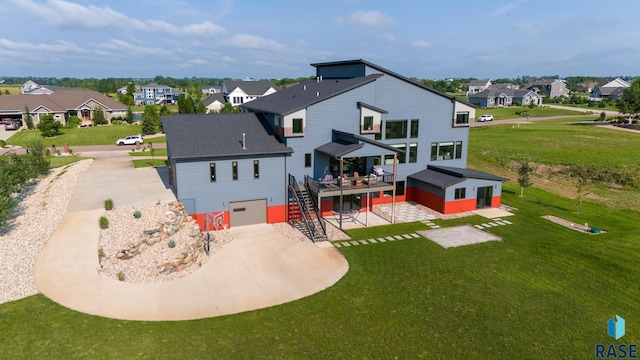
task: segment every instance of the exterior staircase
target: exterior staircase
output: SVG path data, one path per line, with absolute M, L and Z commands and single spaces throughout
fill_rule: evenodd
M 321 215 L 317 206 L 308 192 L 306 187 L 298 184 L 293 176 L 289 174 L 289 190 L 290 194 L 289 207 L 289 221 L 293 227 L 297 229 L 314 242 L 324 241 L 328 241 L 324 220 Z

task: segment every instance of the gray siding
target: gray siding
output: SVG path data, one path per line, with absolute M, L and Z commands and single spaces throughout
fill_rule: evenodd
M 406 180 L 406 176 L 425 169 L 429 163 L 445 166 L 466 167 L 469 127 L 452 127 L 454 108 L 452 100 L 400 79 L 387 75 L 373 82 L 308 107 L 306 115 L 306 136 L 286 139 L 286 145 L 292 148 L 294 152 L 288 165 L 288 170 L 299 182 L 306 174 L 318 178 L 322 176 L 328 160 L 323 159 L 324 155 L 314 153 L 315 148 L 332 140 L 332 128 L 350 133 L 359 134 L 360 111 L 355 104 L 359 101 L 387 110 L 387 114 L 382 115 L 384 135 L 387 120 L 404 120 L 419 119 L 419 131 L 418 138 L 413 138 L 381 140 L 385 144 L 403 144 L 418 143 L 418 155 L 416 163 L 408 163 L 408 153 L 406 163 L 397 164 L 398 181 Z M 431 142 L 443 142 L 446 141 L 463 141 L 462 159 L 430 162 Z M 304 153 L 313 153 L 314 169 L 304 168 Z M 378 154 L 372 154 L 367 147 L 367 155 L 382 155 L 388 152 L 381 149 Z M 382 165 L 387 172 L 393 171 L 393 165 Z M 373 140 L 374 135 L 363 135 Z
M 477 187 L 483 187 L 494 186 L 493 192 L 493 196 L 500 195 L 502 188 L 502 183 L 499 181 L 488 180 L 478 179 L 468 179 L 458 184 L 453 185 L 446 189 L 445 196 L 445 200 L 446 202 L 455 200 L 455 188 L 466 188 L 465 195 L 465 199 L 477 199 Z
M 188 161 L 177 161 L 176 165 L 178 194 L 180 201 L 192 199 L 196 199 L 193 211 L 197 213 L 205 213 L 213 211 L 229 210 L 229 201 L 244 201 L 258 199 L 267 199 L 267 206 L 282 205 L 286 203 L 285 182 L 286 184 L 285 156 L 279 156 L 259 156 L 248 158 L 220 158 L 208 160 Z M 253 179 L 253 160 L 259 160 L 259 179 Z M 232 161 L 238 161 L 238 180 L 232 180 Z M 210 165 L 213 161 L 216 165 L 216 182 L 210 182 Z

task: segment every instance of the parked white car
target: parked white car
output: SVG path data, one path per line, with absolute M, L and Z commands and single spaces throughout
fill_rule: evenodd
M 493 121 L 494 119 L 492 115 L 484 114 L 486 115 L 481 115 L 477 120 L 477 122 Z
M 119 146 L 126 145 L 143 144 L 143 137 L 140 134 L 136 135 L 131 135 L 121 139 L 116 140 L 116 145 L 121 145 Z

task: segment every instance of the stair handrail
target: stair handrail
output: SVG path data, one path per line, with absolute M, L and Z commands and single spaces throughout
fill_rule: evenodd
M 326 228 L 325 221 L 322 215 L 320 207 L 317 201 L 316 197 L 312 196 L 311 197 L 315 213 L 324 235 L 326 236 Z M 305 186 L 308 190 L 310 187 L 310 181 L 315 181 L 314 179 L 307 175 L 305 175 Z
M 307 218 L 307 212 L 304 211 L 304 206 L 301 201 L 296 191 L 295 192 L 295 187 L 291 185 L 289 185 L 289 187 L 292 193 L 292 197 L 293 199 L 300 209 L 302 220 L 305 224 L 310 235 L 312 239 L 312 241 L 315 234 L 315 227 L 309 215 L 309 218 Z

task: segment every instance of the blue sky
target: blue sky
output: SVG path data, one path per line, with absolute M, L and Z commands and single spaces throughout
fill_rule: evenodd
M 272 78 L 310 76 L 315 73 L 309 63 L 357 59 L 364 59 L 408 77 L 439 79 L 454 77 L 497 78 L 527 75 L 593 76 L 640 75 L 640 28 L 637 24 L 640 4 L 637 0 L 602 1 L 512 0 L 503 1 L 485 0 L 432 1 L 428 0 L 273 0 L 269 1 L 215 0 L 119 0 L 101 1 L 67 0 L 0 0 L 0 76 L 77 77 L 191 77 Z

